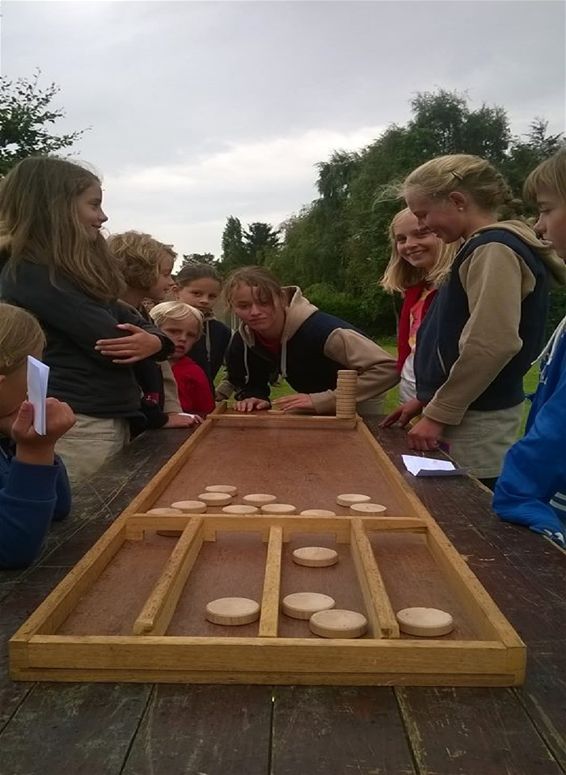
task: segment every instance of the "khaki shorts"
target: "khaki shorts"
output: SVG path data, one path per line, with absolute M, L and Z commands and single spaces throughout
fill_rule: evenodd
M 467 469 L 469 473 L 477 478 L 486 479 L 498 477 L 501 471 L 504 456 L 508 449 L 517 439 L 523 412 L 523 402 L 513 407 L 500 410 L 488 411 L 467 410 L 459 426 L 445 426 L 442 436 L 450 445 L 449 454 L 458 465 Z
M 130 432 L 128 420 L 122 419 L 98 418 L 82 414 L 76 414 L 76 423 L 56 444 L 55 451 L 62 458 L 68 473 L 72 485 L 76 486 L 92 475 L 97 470 L 111 457 L 121 450 L 130 441 Z
M 358 415 L 362 417 L 368 417 L 370 418 L 379 415 L 383 415 L 385 410 L 385 395 L 382 395 L 359 402 L 357 404 L 356 410 Z

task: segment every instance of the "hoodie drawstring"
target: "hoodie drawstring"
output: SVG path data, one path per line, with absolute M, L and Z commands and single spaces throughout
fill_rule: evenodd
M 552 360 L 558 347 L 561 336 L 566 328 L 566 315 L 558 325 L 542 351 L 531 365 L 533 365 L 545 358 L 548 353 L 550 353 L 544 367 L 546 367 Z
M 281 379 L 285 380 L 287 376 L 286 370 L 287 368 L 287 340 L 285 339 L 281 342 L 281 346 L 280 367 Z

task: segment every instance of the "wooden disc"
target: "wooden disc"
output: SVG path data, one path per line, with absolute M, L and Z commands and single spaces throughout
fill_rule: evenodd
M 450 633 L 454 627 L 453 617 L 449 613 L 439 609 L 422 607 L 413 607 L 400 610 L 396 615 L 400 629 L 403 633 L 423 637 L 438 637 Z
M 282 601 L 282 607 L 283 613 L 292 618 L 299 619 L 308 620 L 314 613 L 335 607 L 335 600 L 331 597 L 324 594 L 309 592 L 300 592 L 287 595 Z
M 332 549 L 324 547 L 314 547 L 302 547 L 293 551 L 292 556 L 294 562 L 299 565 L 310 567 L 325 567 L 335 565 L 338 561 L 338 553 Z
M 173 515 L 177 515 L 184 514 L 182 510 L 178 508 L 168 507 L 159 507 L 148 510 L 146 513 L 149 514 L 163 516 Z
M 244 495 L 242 499 L 246 503 L 254 505 L 259 506 L 274 502 L 277 500 L 277 496 L 269 494 L 263 493 L 256 493 L 252 494 Z
M 280 514 L 285 515 L 292 514 L 296 513 L 296 507 L 291 504 L 276 503 L 272 503 L 261 506 L 261 512 L 269 514 Z
M 247 504 L 234 504 L 223 507 L 222 510 L 224 513 L 245 515 L 254 514 L 259 511 L 258 507 Z
M 329 638 L 356 638 L 364 635 L 367 630 L 367 621 L 366 617 L 357 612 L 341 609 L 335 609 L 333 610 L 326 610 L 317 612 L 310 618 L 309 625 L 311 632 L 322 637 Z
M 232 496 L 236 495 L 238 491 L 237 487 L 233 485 L 227 485 L 219 484 L 217 485 L 210 485 L 205 487 L 205 491 L 210 492 L 223 493 L 228 494 Z
M 235 597 L 227 597 L 214 600 L 208 603 L 206 607 L 206 619 L 212 623 L 216 624 L 233 626 L 251 623 L 257 620 L 260 614 L 260 605 L 255 601 L 247 598 Z
M 363 494 L 350 493 L 346 494 L 341 494 L 337 496 L 336 501 L 338 505 L 349 507 L 355 503 L 370 502 L 370 497 Z
M 367 515 L 378 515 L 386 511 L 387 509 L 384 505 L 368 502 L 364 502 L 360 503 L 354 503 L 350 505 L 350 509 L 357 513 L 361 513 Z
M 308 510 L 301 511 L 299 515 L 306 516 L 327 517 L 336 516 L 335 512 L 330 510 L 322 509 L 306 509 Z
M 205 492 L 198 495 L 198 499 L 204 503 L 209 506 L 223 506 L 231 503 L 232 499 L 231 495 L 225 493 L 215 492 Z
M 199 500 L 190 500 L 186 501 L 180 501 L 172 504 L 171 508 L 177 509 L 184 513 L 202 513 L 206 511 L 206 504 Z

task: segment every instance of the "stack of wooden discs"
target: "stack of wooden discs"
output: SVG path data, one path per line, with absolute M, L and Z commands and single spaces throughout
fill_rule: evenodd
M 337 376 L 336 401 L 336 417 L 349 418 L 355 417 L 356 413 L 357 381 L 358 375 L 355 370 L 339 370 Z

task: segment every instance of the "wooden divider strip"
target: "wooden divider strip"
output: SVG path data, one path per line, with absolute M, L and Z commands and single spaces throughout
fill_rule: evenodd
M 270 528 L 267 552 L 259 629 L 259 637 L 277 637 L 278 631 L 279 605 L 281 576 L 281 567 L 283 543 L 283 529 L 279 526 L 274 526 Z
M 363 526 L 362 520 L 354 518 L 352 522 L 351 535 L 351 551 L 368 616 L 375 638 L 399 638 L 399 627 L 370 543 Z
M 135 622 L 133 628 L 133 635 L 163 635 L 167 630 L 184 586 L 200 550 L 203 542 L 202 518 L 192 518 L 177 542 L 158 580 Z

